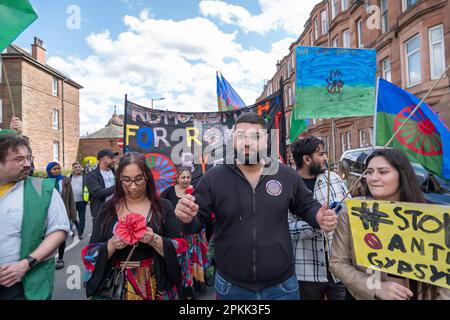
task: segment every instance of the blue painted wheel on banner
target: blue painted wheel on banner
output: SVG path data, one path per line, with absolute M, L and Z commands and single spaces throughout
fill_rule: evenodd
M 145 154 L 147 165 L 151 168 L 152 172 L 155 182 L 156 187 L 156 191 L 158 195 L 164 190 L 174 184 L 176 180 L 176 168 L 171 159 L 166 156 L 162 154 L 156 153 L 149 153 Z

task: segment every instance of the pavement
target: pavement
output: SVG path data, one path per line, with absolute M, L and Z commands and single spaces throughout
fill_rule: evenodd
M 66 248 L 64 256 L 65 268 L 55 271 L 55 275 L 54 290 L 52 298 L 54 300 L 87 300 L 83 283 L 84 266 L 81 257 L 81 251 L 89 242 L 92 230 L 92 220 L 89 207 L 88 205 L 86 212 L 86 226 L 84 236 L 82 240 L 78 239 L 77 234 L 72 238 L 67 239 L 66 244 Z M 203 293 L 195 292 L 195 300 L 215 300 L 215 291 L 214 286 L 206 286 L 206 289 Z

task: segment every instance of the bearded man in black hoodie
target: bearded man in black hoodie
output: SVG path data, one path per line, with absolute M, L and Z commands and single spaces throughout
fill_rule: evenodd
M 216 214 L 215 257 L 217 269 L 215 285 L 218 300 L 299 300 L 299 289 L 295 274 L 293 250 L 287 221 L 288 211 L 305 220 L 308 224 L 326 231 L 333 231 L 337 225 L 336 213 L 317 202 L 294 170 L 282 164 L 274 165 L 276 160 L 267 157 L 267 124 L 263 118 L 253 113 L 245 113 L 237 119 L 233 132 L 234 163 L 217 165 L 206 172 L 200 181 L 193 195 L 186 195 L 178 203 L 175 210 L 176 215 L 183 223 L 184 233 L 198 233 L 202 225 L 211 222 L 211 212 Z

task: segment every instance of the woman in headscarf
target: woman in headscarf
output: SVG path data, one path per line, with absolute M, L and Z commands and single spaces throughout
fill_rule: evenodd
M 61 165 L 57 162 L 50 162 L 46 168 L 47 173 L 47 177 L 55 180 L 55 188 L 60 193 L 66 208 L 69 219 L 78 228 L 77 215 L 73 193 L 71 183 L 69 178 L 62 175 L 61 172 Z M 56 265 L 56 270 L 64 268 L 64 263 L 63 258 L 66 244 L 65 240 L 58 249 L 58 259 Z

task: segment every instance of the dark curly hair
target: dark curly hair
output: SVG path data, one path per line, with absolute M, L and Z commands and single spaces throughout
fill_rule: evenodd
M 23 146 L 30 150 L 31 152 L 28 140 L 21 136 L 16 135 L 12 134 L 3 134 L 5 135 L 0 135 L 0 162 L 3 163 L 5 162 L 7 156 L 10 151 L 16 152 L 18 148 L 18 147 Z

